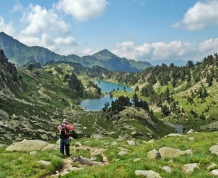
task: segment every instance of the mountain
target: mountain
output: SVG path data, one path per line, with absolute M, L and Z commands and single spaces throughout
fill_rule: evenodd
M 150 63 L 146 62 L 130 60 L 125 58 L 121 58 L 112 53 L 106 49 L 103 50 L 92 55 L 88 55 L 86 56 L 80 57 L 74 54 L 69 55 L 65 56 L 57 54 L 47 49 L 42 47 L 36 46 L 29 47 L 10 36 L 2 32 L 0 34 L 0 49 L 3 49 L 7 58 L 18 66 L 24 65 L 30 61 L 38 62 L 43 66 L 48 62 L 53 60 L 56 61 L 66 61 L 80 64 L 86 67 L 90 68 L 94 66 L 99 66 L 112 71 L 131 72 L 135 72 L 140 71 L 152 66 Z
M 94 57 L 98 59 L 107 60 L 109 60 L 111 58 L 118 57 L 106 49 L 103 50 L 98 52 L 92 55 Z

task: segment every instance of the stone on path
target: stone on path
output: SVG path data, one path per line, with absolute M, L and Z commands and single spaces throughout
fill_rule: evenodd
M 135 173 L 136 176 L 145 176 L 147 178 L 161 178 L 161 176 L 159 175 L 160 174 L 152 170 L 136 170 Z

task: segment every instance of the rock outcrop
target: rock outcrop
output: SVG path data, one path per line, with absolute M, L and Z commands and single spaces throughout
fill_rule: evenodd
M 185 154 L 192 154 L 192 151 L 191 150 L 187 150 L 183 151 L 179 149 L 167 147 L 162 147 L 164 148 L 160 148 L 159 151 L 159 152 L 161 156 L 161 158 L 173 158 L 178 157 Z
M 59 145 L 55 144 L 51 144 L 45 141 L 39 140 L 24 140 L 20 142 L 16 142 L 12 144 L 6 148 L 6 151 L 27 151 L 27 152 L 39 150 L 46 150 L 59 149 Z
M 0 120 L 8 120 L 9 118 L 9 117 L 8 113 L 0 109 Z
M 148 158 L 150 159 L 169 158 L 175 158 L 185 154 L 192 154 L 192 150 L 186 150 L 184 151 L 179 149 L 168 147 L 163 147 L 158 150 L 160 151 L 158 151 L 154 149 L 149 151 L 147 155 Z

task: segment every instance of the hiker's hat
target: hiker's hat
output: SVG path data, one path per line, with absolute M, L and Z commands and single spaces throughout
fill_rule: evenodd
M 64 118 L 63 123 L 68 123 L 68 121 L 69 120 L 65 119 Z

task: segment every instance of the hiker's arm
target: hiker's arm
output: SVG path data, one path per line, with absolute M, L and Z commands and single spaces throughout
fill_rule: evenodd
M 71 131 L 75 129 L 74 128 L 72 125 L 67 125 L 67 129 Z
M 60 125 L 56 128 L 60 131 L 61 130 L 61 126 Z

